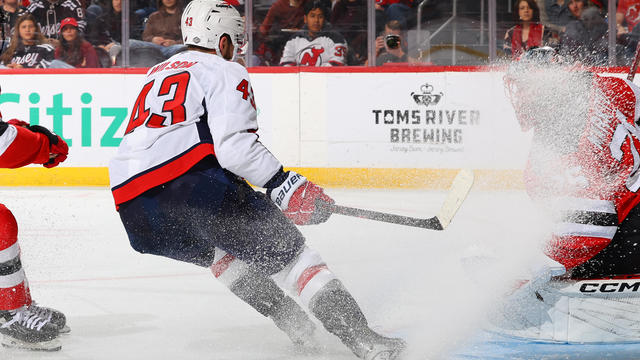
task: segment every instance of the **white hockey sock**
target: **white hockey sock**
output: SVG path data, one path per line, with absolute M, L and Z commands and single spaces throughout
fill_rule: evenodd
M 291 293 L 297 294 L 304 306 L 308 308 L 310 301 L 316 293 L 332 280 L 337 279 L 335 275 L 330 271 L 318 252 L 305 246 L 302 252 L 288 265 L 281 271 L 273 275 L 273 277 L 280 287 Z

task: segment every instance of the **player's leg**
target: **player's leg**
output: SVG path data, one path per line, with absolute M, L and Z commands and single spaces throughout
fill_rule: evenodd
M 326 330 L 335 335 L 358 356 L 364 359 L 396 359 L 406 346 L 402 339 L 385 337 L 377 333 L 370 328 L 366 318 L 356 301 L 335 275 L 327 266 L 318 253 L 312 249 L 304 247 L 298 256 L 293 260 L 282 270 L 274 275 L 277 283 L 287 290 L 297 293 L 302 302 L 318 320 L 322 323 Z
M 204 266 L 208 266 L 215 262 L 216 246 L 249 266 L 252 271 L 249 276 L 280 274 L 290 274 L 285 276 L 289 288 L 299 281 L 305 280 L 308 287 L 306 301 L 312 312 L 330 332 L 336 335 L 358 355 L 364 358 L 371 358 L 375 352 L 387 351 L 394 354 L 404 346 L 401 340 L 384 338 L 370 330 L 358 305 L 348 292 L 325 266 L 318 273 L 313 270 L 320 266 L 321 258 L 308 255 L 310 251 L 304 247 L 304 238 L 295 225 L 263 194 L 255 191 L 240 178 L 220 168 L 203 163 L 178 179 L 149 191 L 135 199 L 120 206 L 120 214 L 134 249 L 141 252 L 160 255 Z M 246 296 L 244 300 L 256 307 L 254 300 Z M 270 286 L 266 294 L 272 294 L 276 287 Z M 246 283 L 251 284 L 254 278 L 246 278 Z M 232 290 L 237 294 L 243 293 L 237 288 Z
M 216 258 L 211 268 L 213 275 L 230 289 L 234 294 L 247 303 L 263 315 L 273 320 L 274 324 L 288 336 L 294 344 L 307 348 L 315 347 L 314 336 L 315 326 L 307 314 L 294 299 L 287 295 L 276 283 L 272 278 L 262 273 L 252 270 L 248 264 L 239 260 L 219 248 L 216 252 Z
M 0 204 L 0 334 L 2 334 L 2 345 L 5 346 L 37 350 L 58 350 L 62 347 L 56 339 L 59 332 L 57 327 L 50 320 L 39 315 L 31 306 L 32 302 L 25 274 L 20 261 L 20 252 L 17 240 L 18 229 L 16 220 L 11 212 L 4 205 Z
M 296 294 L 301 301 L 329 332 L 335 335 L 357 355 L 366 360 L 385 353 L 390 360 L 396 358 L 405 346 L 403 340 L 383 337 L 370 329 L 366 319 L 359 306 L 352 296 L 326 265 L 318 253 L 304 245 L 304 238 L 295 225 L 288 219 L 281 212 L 265 194 L 253 190 L 242 181 L 226 206 L 232 208 L 233 219 L 226 222 L 229 226 L 219 226 L 215 234 L 217 245 L 251 266 L 256 272 L 272 275 L 278 284 L 286 290 Z
M 403 340 L 383 337 L 369 328 L 367 321 L 356 301 L 326 265 L 318 253 L 304 245 L 304 238 L 295 225 L 288 219 L 281 212 L 265 194 L 253 190 L 243 181 L 238 185 L 226 206 L 231 208 L 232 219 L 226 221 L 215 228 L 216 245 L 248 264 L 258 273 L 273 275 L 277 283 L 287 291 L 297 294 L 301 301 L 329 332 L 335 335 L 357 355 L 365 359 L 372 359 L 378 356 L 385 356 L 389 359 L 395 359 L 405 347 Z
M 234 204 L 242 202 L 240 198 L 245 190 L 253 191 L 247 185 L 244 191 L 238 192 L 238 184 L 244 183 L 211 165 L 212 171 L 203 175 L 199 168 L 163 186 L 151 190 L 133 200 L 121 205 L 119 212 L 133 248 L 139 252 L 167 257 L 205 267 L 210 267 L 215 276 L 223 282 L 232 292 L 259 312 L 270 319 L 298 345 L 309 345 L 315 326 L 301 307 L 281 290 L 270 277 L 262 272 L 250 270 L 248 264 L 215 247 L 218 242 L 244 253 L 248 259 L 259 250 L 245 239 L 251 239 L 255 233 L 251 228 L 245 228 L 234 220 L 235 215 Z M 251 245 L 250 250 L 242 250 L 245 245 Z M 273 252 L 263 248 L 266 254 Z

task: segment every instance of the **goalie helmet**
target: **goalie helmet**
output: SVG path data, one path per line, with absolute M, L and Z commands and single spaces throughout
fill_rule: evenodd
M 541 113 L 545 103 L 552 104 L 554 99 L 553 91 L 564 84 L 558 84 L 563 80 L 570 80 L 574 77 L 568 74 L 575 70 L 554 48 L 547 46 L 528 49 L 517 60 L 510 63 L 503 78 L 506 94 L 513 106 L 518 120 L 523 131 L 527 131 L 537 126 L 542 118 Z
M 237 53 L 244 43 L 244 21 L 237 10 L 226 2 L 219 0 L 193 0 L 186 7 L 183 12 L 181 20 L 181 28 L 183 41 L 185 45 L 193 45 L 209 49 L 215 49 L 218 55 L 221 55 L 219 47 L 219 40 L 225 33 L 229 36 L 234 46 L 234 60 Z

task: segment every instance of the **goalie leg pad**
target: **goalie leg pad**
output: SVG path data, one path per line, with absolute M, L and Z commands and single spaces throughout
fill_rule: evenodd
M 15 218 L 9 209 L 0 203 L 0 310 L 12 310 L 31 303 L 30 293 L 28 287 L 24 271 L 21 265 L 20 256 L 20 250 L 17 241 L 18 226 Z

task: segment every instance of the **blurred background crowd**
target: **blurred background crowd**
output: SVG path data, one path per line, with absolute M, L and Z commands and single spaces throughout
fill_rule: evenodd
M 516 59 L 526 50 L 533 47 L 551 46 L 570 59 L 592 66 L 630 65 L 640 34 L 640 0 L 618 0 L 611 4 L 603 0 L 229 0 L 245 17 L 247 24 L 247 41 L 241 50 L 247 66 L 329 66 L 442 65 L 480 65 L 501 59 Z M 184 49 L 180 32 L 181 13 L 188 0 L 2 0 L 0 11 L 0 68 L 46 68 L 149 67 Z

